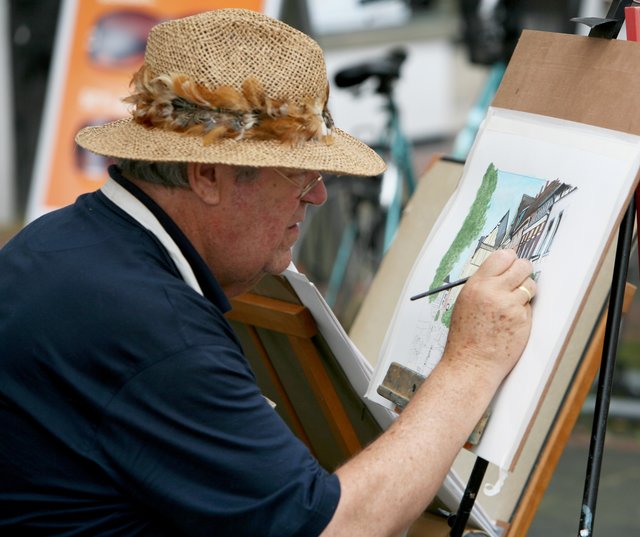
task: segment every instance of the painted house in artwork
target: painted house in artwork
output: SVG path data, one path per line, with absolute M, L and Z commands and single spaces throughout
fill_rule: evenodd
M 469 276 L 474 273 L 491 253 L 501 248 L 509 229 L 509 211 L 507 211 L 498 223 L 487 235 L 480 238 L 476 249 L 464 267 L 461 277 Z
M 458 277 L 463 278 L 467 277 L 473 274 L 490 254 L 500 248 L 508 234 L 509 214 L 508 210 L 497 224 L 487 235 L 480 237 L 475 250 L 463 267 L 461 272 Z M 452 288 L 448 293 L 446 293 L 441 305 L 443 311 L 448 310 L 455 301 L 461 290 L 460 286 Z
M 523 222 L 528 218 L 533 210 L 535 199 L 536 198 L 525 194 L 521 199 L 513 221 L 511 225 L 509 236 L 504 239 L 503 248 L 509 248 L 517 250 L 519 244 L 520 244 L 524 230 Z
M 509 210 L 505 214 L 488 234 L 480 238 L 474 251 L 456 278 L 463 278 L 471 275 L 494 250 L 509 248 L 516 250 L 519 257 L 528 258 L 533 262 L 535 273 L 543 272 L 544 257 L 550 252 L 556 234 L 561 224 L 565 211 L 569 205 L 568 196 L 577 188 L 557 180 L 547 181 L 536 196 L 522 195 L 514 220 L 509 226 Z M 449 312 L 461 291 L 461 287 L 456 287 L 443 294 L 439 307 L 439 316 Z
M 556 234 L 562 221 L 565 211 L 570 203 L 568 195 L 575 191 L 577 188 L 562 183 L 553 193 L 553 203 L 548 213 L 545 226 L 542 233 L 541 239 L 531 257 L 531 260 L 535 262 L 546 256 L 550 252 Z
M 541 257 L 549 253 L 553 240 L 561 222 L 564 211 L 567 205 L 566 199 L 576 188 L 556 180 L 548 181 L 537 196 L 532 199 L 522 200 L 517 219 L 512 226 L 511 238 L 508 242 L 508 247 L 515 249 L 519 257 L 529 258 L 534 262 Z

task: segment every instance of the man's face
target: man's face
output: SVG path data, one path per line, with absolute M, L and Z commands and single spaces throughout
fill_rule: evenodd
M 292 247 L 299 236 L 307 205 L 320 205 L 326 200 L 327 192 L 323 182 L 318 182 L 300 198 L 301 191 L 318 177 L 318 173 L 296 170 L 267 168 L 258 170 L 256 176 L 248 178 L 236 177 L 232 167 L 220 167 L 222 174 L 232 174 L 231 182 L 225 190 L 225 196 L 220 207 L 223 211 L 224 248 L 214 273 L 224 287 L 234 286 L 251 287 L 265 274 L 279 274 L 290 264 Z

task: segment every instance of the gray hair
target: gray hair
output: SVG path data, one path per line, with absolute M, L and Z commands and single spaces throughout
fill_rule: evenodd
M 119 159 L 116 162 L 124 175 L 143 181 L 168 187 L 189 187 L 187 168 L 187 163 L 181 162 L 157 162 L 126 159 Z M 237 166 L 235 169 L 235 176 L 237 180 L 252 180 L 257 176 L 258 168 L 246 166 Z
M 188 187 L 187 163 L 179 162 L 157 162 L 126 159 L 121 159 L 116 162 L 124 175 L 143 181 L 169 187 Z

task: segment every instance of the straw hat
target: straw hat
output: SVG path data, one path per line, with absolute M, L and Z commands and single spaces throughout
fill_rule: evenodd
M 323 55 L 319 45 L 306 35 L 279 21 L 256 12 L 237 9 L 221 9 L 157 25 L 150 31 L 143 65 L 133 79 L 134 91 L 125 101 L 132 105 L 132 117 L 99 126 L 83 128 L 75 138 L 79 145 L 97 154 L 119 158 L 154 161 L 200 162 L 263 167 L 287 167 L 357 175 L 376 175 L 384 171 L 384 163 L 372 149 L 334 126 L 327 105 L 329 89 Z

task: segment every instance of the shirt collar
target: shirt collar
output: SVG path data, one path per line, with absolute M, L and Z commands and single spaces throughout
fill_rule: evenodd
M 218 307 L 224 312 L 230 309 L 229 301 L 207 265 L 188 239 L 173 220 L 169 216 L 156 202 L 134 184 L 125 178 L 117 166 L 111 165 L 108 170 L 111 180 L 106 183 L 101 190 L 107 197 L 157 237 L 169 253 L 186 283 L 197 292 L 205 297 Z

